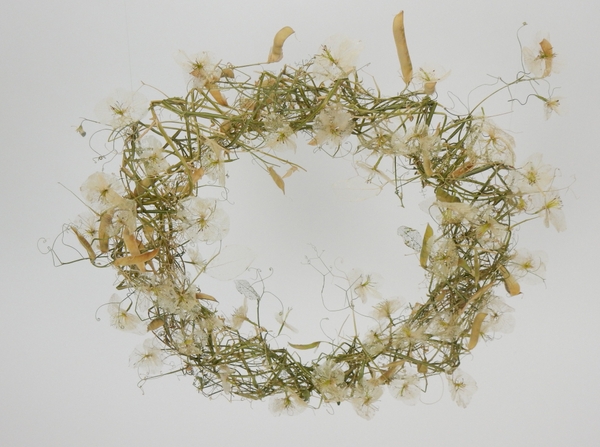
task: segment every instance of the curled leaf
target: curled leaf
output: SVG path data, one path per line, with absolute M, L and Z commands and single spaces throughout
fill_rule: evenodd
M 283 57 L 283 47 L 285 40 L 295 32 L 291 27 L 287 26 L 277 32 L 274 38 L 273 45 L 270 50 L 267 63 L 271 63 L 281 61 Z
M 290 346 L 296 349 L 300 350 L 304 350 L 315 349 L 319 346 L 321 342 L 317 341 L 309 344 L 298 344 L 288 343 L 289 345 Z

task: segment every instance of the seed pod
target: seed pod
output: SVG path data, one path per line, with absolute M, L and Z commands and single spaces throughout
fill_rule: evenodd
M 499 269 L 503 277 L 506 290 L 512 296 L 520 294 L 520 286 L 516 279 L 508 271 L 504 266 L 500 266 Z
M 422 247 L 420 254 L 420 265 L 424 268 L 426 268 L 429 255 L 431 248 L 430 240 L 433 235 L 433 229 L 428 223 L 426 229 L 423 239 Z
M 270 175 L 276 184 L 282 191 L 285 195 L 285 184 L 283 180 L 279 174 L 275 171 L 273 167 L 269 166 L 267 169 Z
M 158 318 L 153 320 L 148 324 L 147 329 L 147 331 L 153 331 L 163 326 L 165 321 L 160 318 Z
M 130 265 L 147 262 L 154 258 L 158 253 L 160 249 L 157 248 L 153 250 L 136 256 L 128 256 L 115 259 L 113 264 L 116 266 L 123 266 Z
M 98 232 L 99 240 L 99 245 L 101 253 L 107 253 L 109 249 L 109 241 L 108 228 L 112 223 L 113 209 L 106 211 L 101 215 L 100 220 Z
M 285 41 L 294 31 L 291 27 L 287 26 L 277 32 L 274 38 L 273 45 L 270 50 L 267 63 L 271 63 L 281 61 L 283 57 L 283 45 Z
M 393 21 L 393 33 L 400 65 L 404 82 L 408 85 L 411 81 L 413 76 L 413 71 L 412 64 L 409 53 L 406 40 L 403 16 L 404 14 L 402 10 L 400 13 L 396 15 Z
M 477 344 L 480 336 L 481 326 L 484 320 L 487 315 L 487 313 L 482 312 L 477 314 L 474 320 L 472 325 L 470 338 L 467 347 L 468 350 L 472 350 Z
M 70 226 L 71 229 L 75 234 L 77 238 L 80 243 L 84 248 L 88 254 L 91 263 L 92 262 L 93 263 L 96 258 L 96 255 L 92 247 L 88 241 L 82 236 L 74 226 Z
M 214 85 L 212 85 L 209 90 L 209 92 L 217 102 L 219 104 L 222 106 L 228 106 L 228 103 L 226 99 L 222 94 L 219 88 Z
M 195 296 L 197 298 L 195 299 L 211 301 L 217 302 L 219 300 L 217 300 L 212 296 L 211 295 L 200 292 L 197 292 Z
M 290 346 L 296 349 L 301 350 L 307 350 L 315 348 L 315 349 L 320 345 L 320 341 L 319 341 L 308 344 L 298 344 L 288 343 L 289 345 Z

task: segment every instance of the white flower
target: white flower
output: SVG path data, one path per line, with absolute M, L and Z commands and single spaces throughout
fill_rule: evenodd
M 218 202 L 214 199 L 206 198 L 193 197 L 186 200 L 182 203 L 183 208 L 179 213 L 179 217 L 183 222 L 185 235 L 190 239 L 211 242 L 222 240 L 227 234 L 229 230 L 229 216 L 218 206 Z
M 553 112 L 559 115 L 562 113 L 561 103 L 562 97 L 548 97 L 550 98 L 539 97 L 543 100 L 545 119 L 548 120 L 551 116 Z
M 383 393 L 383 388 L 372 381 L 363 380 L 361 380 L 353 391 L 352 397 L 350 400 L 357 414 L 365 419 L 370 420 L 378 409 L 374 404 L 378 400 L 379 400 Z
M 514 309 L 504 302 L 502 298 L 492 295 L 491 299 L 482 310 L 483 312 L 488 313 L 481 327 L 481 335 L 487 335 L 492 332 L 511 333 L 514 329 L 515 324 Z
M 278 397 L 274 396 L 269 403 L 269 409 L 277 416 L 284 414 L 291 416 L 297 415 L 303 412 L 309 405 L 291 390 L 287 390 L 284 397 Z
M 400 400 L 404 403 L 412 406 L 416 404 L 419 399 L 422 392 L 420 386 L 420 378 L 415 369 L 410 367 L 407 367 L 395 376 L 395 377 L 388 385 L 390 391 L 393 397 Z
M 359 41 L 349 39 L 342 36 L 332 36 L 323 47 L 321 54 L 317 55 L 311 68 L 317 85 L 325 81 L 337 81 L 335 80 L 346 78 L 357 69 L 355 65 L 359 55 L 363 48 L 363 44 Z
M 134 313 L 128 312 L 133 305 L 132 301 L 124 310 L 123 305 L 123 301 L 117 294 L 113 294 L 107 309 L 110 316 L 111 325 L 121 330 L 137 333 L 143 333 L 142 322 L 140 318 Z
M 265 138 L 265 142 L 266 146 L 274 150 L 291 151 L 296 151 L 296 143 L 295 134 L 289 123 L 285 122 L 279 117 L 276 118 L 270 117 L 266 124 L 266 128 L 268 132 Z
M 462 222 L 465 220 L 470 222 L 474 222 L 477 216 L 477 210 L 467 203 L 457 202 L 436 201 L 432 204 L 439 209 L 439 216 L 434 215 L 434 217 L 442 222 L 442 224 L 457 224 Z
M 390 320 L 393 314 L 401 308 L 403 304 L 403 300 L 396 298 L 393 298 L 384 300 L 373 307 L 374 311 L 372 313 L 373 317 L 379 320 Z
M 151 375 L 155 375 L 160 373 L 163 366 L 163 354 L 161 349 L 156 346 L 156 339 L 150 338 L 151 339 L 146 339 L 142 345 L 137 347 L 131 355 L 130 358 L 130 366 L 137 368 L 140 375 L 146 377 Z
M 129 125 L 142 119 L 147 112 L 148 108 L 148 100 L 141 94 L 137 92 L 134 93 L 123 90 L 117 90 L 113 95 L 97 105 L 95 111 L 100 122 L 104 124 L 109 125 L 114 129 L 119 129 Z
M 508 229 L 506 225 L 501 224 L 491 217 L 488 213 L 484 212 L 480 217 L 480 220 L 476 226 L 475 235 L 480 244 L 484 247 L 495 249 L 505 243 L 508 235 Z
M 413 127 L 404 137 L 401 145 L 397 146 L 400 154 L 408 156 L 411 155 L 416 156 L 424 154 L 430 155 L 437 152 L 440 141 L 440 137 L 434 130 L 432 133 L 426 123 L 422 122 Z
M 211 150 L 207 155 L 206 160 L 203 160 L 203 165 L 206 175 L 213 181 L 217 182 L 218 185 L 224 187 L 226 182 L 225 159 L 225 155 L 229 152 L 214 140 L 209 138 L 206 141 Z
M 542 215 L 544 224 L 548 228 L 550 224 L 559 232 L 566 230 L 566 220 L 562 208 L 562 201 L 558 193 L 554 192 L 549 192 L 542 194 L 535 194 L 533 198 L 533 205 L 538 211 L 536 212 Z
M 558 68 L 556 62 L 556 53 L 554 53 L 553 48 L 548 39 L 544 38 L 539 41 L 535 47 L 527 47 L 523 48 L 523 58 L 525 66 L 536 78 L 543 78 L 548 76 L 553 72 L 557 72 Z
M 235 309 L 231 317 L 230 322 L 231 327 L 235 330 L 239 330 L 244 322 L 248 320 L 247 313 L 248 309 L 247 301 L 245 297 L 243 305 Z
M 510 273 L 520 282 L 525 282 L 534 283 L 542 281 L 545 279 L 545 264 L 546 254 L 540 251 L 530 252 L 524 249 L 520 249 L 512 257 L 509 266 Z
M 451 239 L 445 238 L 439 238 L 433 242 L 429 258 L 430 258 L 429 270 L 434 276 L 441 280 L 447 279 L 457 268 L 459 259 L 455 244 Z
M 419 68 L 415 76 L 416 81 L 421 85 L 423 90 L 426 95 L 431 95 L 435 92 L 436 84 L 440 81 L 444 79 L 449 76 L 450 72 L 440 67 L 435 67 L 427 65 Z
M 329 359 L 315 368 L 315 381 L 318 388 L 326 402 L 340 402 L 346 400 L 348 388 L 345 386 L 344 377 L 344 373 L 341 368 L 341 366 L 330 359 Z
M 348 280 L 351 288 L 361 300 L 364 304 L 370 298 L 380 299 L 381 295 L 377 288 L 378 284 L 382 283 L 382 278 L 377 273 L 367 274 L 363 274 L 361 270 L 357 269 L 353 269 L 348 276 Z
M 140 142 L 141 153 L 140 154 L 140 158 L 145 168 L 146 174 L 149 176 L 155 176 L 168 169 L 169 164 L 165 158 L 166 155 L 160 142 L 157 138 L 151 135 L 146 135 Z
M 465 372 L 457 368 L 452 374 L 447 374 L 447 376 L 450 392 L 452 398 L 460 407 L 466 408 L 471 400 L 473 395 L 477 390 L 477 386 L 475 380 Z
M 80 189 L 85 199 L 92 205 L 98 205 L 101 207 L 96 211 L 103 211 L 112 206 L 118 205 L 123 198 L 121 195 L 124 194 L 124 189 L 119 178 L 112 174 L 108 174 L 101 172 L 96 172 L 87 178 Z
M 80 234 L 88 241 L 94 250 L 98 250 L 99 246 L 98 241 L 98 237 L 99 217 L 95 214 L 91 212 L 87 212 L 78 216 L 78 220 L 74 225 L 77 229 Z
M 490 120 L 486 118 L 478 129 L 478 137 L 474 149 L 477 157 L 481 158 L 489 163 L 500 163 L 510 166 L 514 165 L 515 159 L 514 149 L 515 145 L 514 138 L 504 131 L 499 128 Z
M 193 54 L 190 58 L 184 51 L 180 51 L 176 54 L 175 58 L 178 64 L 182 67 L 185 72 L 191 76 L 191 80 L 193 87 L 201 89 L 209 86 L 220 78 L 221 74 L 221 70 L 213 60 L 212 55 L 206 52 Z
M 339 146 L 347 137 L 351 135 L 354 125 L 353 116 L 339 104 L 331 104 L 322 110 L 316 118 L 314 126 L 315 140 L 318 145 L 329 144 Z
M 282 311 L 278 312 L 275 314 L 275 318 L 276 322 L 280 324 L 281 330 L 285 327 L 292 331 L 293 332 L 297 333 L 298 331 L 294 326 L 290 325 L 287 321 L 288 316 L 292 309 L 288 308 L 286 312 Z
M 543 192 L 549 189 L 553 181 L 555 176 L 553 167 L 547 164 L 542 164 L 542 154 L 536 153 L 528 158 L 524 166 L 510 172 L 509 177 L 509 182 L 511 185 L 511 189 L 516 190 L 522 193 Z

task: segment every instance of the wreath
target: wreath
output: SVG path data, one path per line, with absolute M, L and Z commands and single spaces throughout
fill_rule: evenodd
M 366 87 L 355 66 L 361 43 L 338 38 L 331 41 L 313 58 L 297 66 L 284 65 L 277 73 L 262 68 L 262 64 L 241 67 L 217 62 L 207 53 L 177 55 L 190 80 L 185 96 L 146 101 L 140 93 L 118 94 L 97 109 L 101 122 L 113 128 L 108 139 L 121 162 L 117 175 L 103 172 L 92 173 L 80 189 L 91 213 L 67 227 L 87 253 L 80 256 L 98 267 L 112 266 L 118 274 L 117 289 L 127 291 L 126 299 L 115 294 L 108 307 L 114 325 L 124 330 L 146 330 L 154 335 L 132 354 L 131 361 L 144 379 L 163 374 L 166 358 L 178 360 L 171 371 L 193 376 L 196 388 L 207 396 L 223 395 L 255 400 L 270 397 L 273 412 L 295 414 L 310 406 L 350 401 L 360 416 L 371 418 L 386 385 L 395 398 L 414 405 L 433 376 L 447 377 L 452 399 L 466 407 L 476 386 L 474 380 L 459 368 L 462 356 L 471 352 L 481 338 L 490 339 L 510 325 L 511 309 L 501 295 L 518 295 L 523 276 L 544 276 L 540 256 L 515 249 L 514 228 L 538 217 L 561 232 L 565 226 L 559 193 L 553 185 L 555 170 L 542 162 L 539 154 L 517 168 L 512 137 L 485 115 L 481 103 L 459 115 L 437 101 L 436 84 L 445 77 L 437 70 L 423 68 L 413 73 L 401 13 L 393 19 L 393 32 L 405 88 L 397 96 L 383 97 L 377 89 Z M 282 156 L 285 149 L 295 149 L 298 135 L 307 135 L 310 145 L 332 156 L 352 159 L 364 182 L 372 187 L 392 189 L 401 202 L 405 185 L 416 183 L 435 197 L 429 209 L 433 222 L 422 231 L 400 226 L 399 234 L 415 252 L 428 284 L 423 302 L 405 306 L 396 299 L 381 300 L 376 291 L 376 276 L 354 271 L 347 275 L 347 308 L 352 314 L 356 303 L 372 301 L 376 328 L 332 341 L 278 346 L 277 337 L 289 327 L 286 313 L 280 313 L 275 331 L 261 324 L 261 294 L 253 282 L 240 278 L 233 282 L 243 302 L 230 316 L 217 311 L 218 300 L 201 286 L 206 275 L 224 279 L 246 270 L 252 259 L 244 248 L 223 246 L 230 220 L 221 205 L 225 195 L 215 198 L 210 193 L 226 191 L 226 166 L 244 156 L 254 160 L 284 193 L 286 178 L 302 167 Z M 542 100 L 547 114 L 558 110 L 559 100 L 537 92 L 555 68 L 555 53 L 547 38 L 523 50 L 523 68 L 510 83 L 499 79 L 496 94 L 522 84 L 534 90 L 529 96 Z M 276 34 L 267 63 L 280 62 L 284 42 L 294 31 L 287 26 Z M 310 349 L 322 350 L 311 362 L 303 362 L 297 352 Z M 204 259 L 202 251 L 217 251 Z

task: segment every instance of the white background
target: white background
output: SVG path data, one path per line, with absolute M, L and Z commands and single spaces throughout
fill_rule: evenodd
M 0 16 L 1 110 L 1 295 L 0 444 L 7 446 L 47 446 L 288 445 L 418 445 L 503 446 L 507 445 L 598 446 L 599 377 L 597 265 L 599 204 L 598 87 L 600 33 L 589 3 L 528 0 L 476 1 L 244 1 L 212 2 L 184 0 L 28 1 L 4 2 Z M 375 76 L 384 93 L 394 94 L 402 87 L 391 31 L 392 18 L 403 8 L 413 64 L 438 63 L 453 71 L 440 87 L 440 101 L 449 103 L 448 90 L 464 99 L 471 88 L 491 81 L 487 74 L 510 77 L 520 69 L 516 31 L 524 20 L 530 24 L 520 34 L 529 45 L 538 30 L 547 31 L 565 66 L 550 81 L 569 108 L 566 114 L 544 121 L 541 104 L 533 102 L 501 120 L 515 138 L 520 162 L 536 151 L 544 153 L 544 161 L 560 167 L 563 184 L 571 187 L 564 193 L 568 230 L 559 234 L 537 222 L 519 234 L 521 246 L 549 253 L 546 285 L 523 287 L 524 295 L 509 299 L 517 314 L 516 331 L 493 342 L 478 346 L 462 365 L 478 382 L 479 390 L 466 410 L 455 406 L 446 391 L 428 395 L 415 407 L 408 407 L 385 394 L 373 421 L 360 419 L 349 406 L 307 411 L 295 418 L 271 416 L 265 403 L 211 401 L 196 393 L 189 379 L 172 376 L 148 382 L 140 392 L 135 370 L 128 368 L 129 353 L 143 338 L 111 329 L 104 309 L 95 312 L 112 295 L 113 274 L 82 263 L 56 268 L 38 250 L 38 238 L 50 241 L 84 209 L 81 203 L 58 182 L 77 193 L 83 180 L 101 167 L 93 162 L 87 141 L 74 132 L 82 117 L 94 117 L 94 106 L 116 88 L 138 88 L 142 81 L 175 96 L 184 93 L 185 81 L 173 53 L 209 50 L 224 61 L 243 64 L 265 59 L 275 31 L 288 24 L 297 31 L 285 45 L 285 63 L 307 59 L 329 35 L 340 33 L 364 42 L 361 60 L 367 74 Z M 309 172 L 290 177 L 285 198 L 259 168 L 247 162 L 231 172 L 232 208 L 231 242 L 243 242 L 256 250 L 258 268 L 277 267 L 268 285 L 293 310 L 291 323 L 310 332 L 319 320 L 320 302 L 310 282 L 320 278 L 301 263 L 312 242 L 330 258 L 343 257 L 346 267 L 383 272 L 388 294 L 410 295 L 415 260 L 395 234 L 397 226 L 426 219 L 417 206 L 402 210 L 392 198 L 379 197 L 364 204 L 337 203 L 330 184 L 352 171 L 301 145 L 299 153 Z M 511 111 L 508 103 L 500 101 L 498 111 Z M 289 341 L 309 342 L 300 335 Z M 240 298 L 233 290 L 232 306 Z M 303 318 L 313 310 L 314 321 Z

